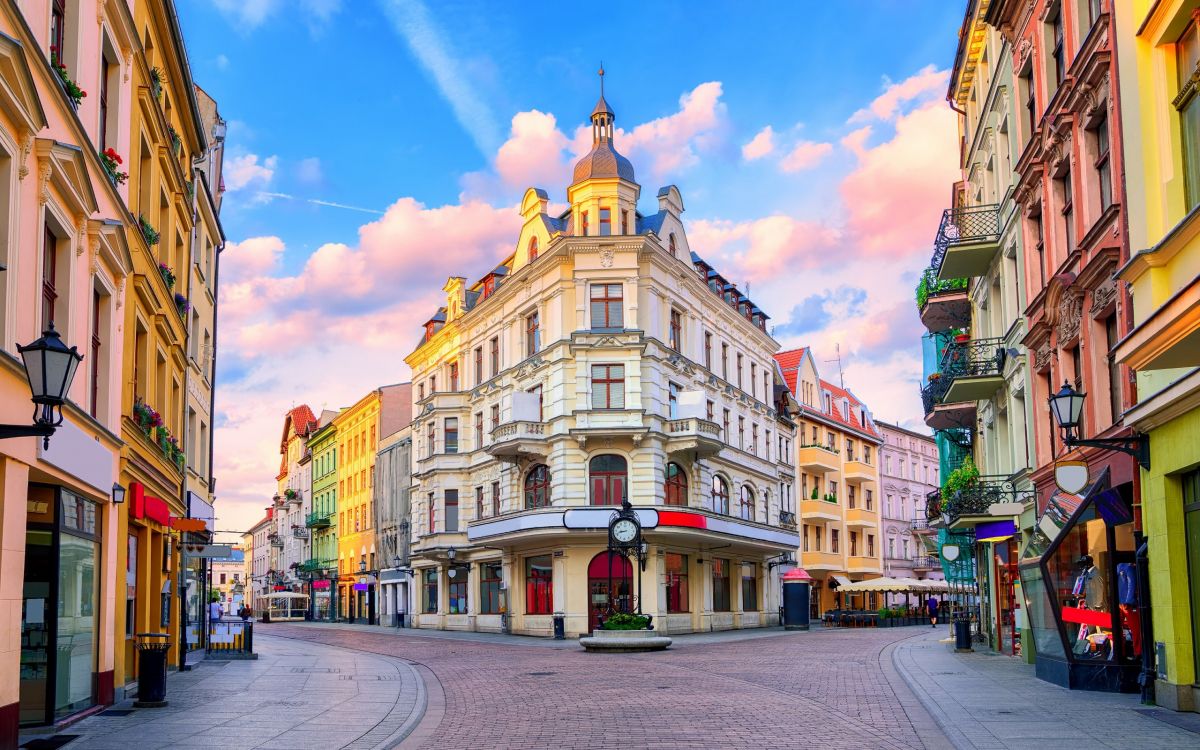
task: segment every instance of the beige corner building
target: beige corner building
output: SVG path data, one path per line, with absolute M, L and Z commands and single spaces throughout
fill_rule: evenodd
M 592 114 L 593 149 L 576 165 L 565 212 L 550 215 L 548 193 L 530 188 L 520 206 L 524 222 L 513 251 L 475 281 L 453 276 L 445 285 L 445 305 L 432 316 L 415 351 L 409 356 L 414 392 L 412 524 L 413 620 L 416 627 L 550 635 L 557 612 L 568 636 L 588 631 L 607 610 L 641 609 L 661 632 L 684 632 L 775 625 L 778 620 L 780 563 L 796 553 L 792 405 L 772 356 L 779 346 L 767 332 L 765 313 L 689 248 L 680 216 L 685 206 L 674 185 L 658 190 L 656 214 L 641 215 L 634 167 L 613 145 L 614 113 L 602 96 Z M 637 511 L 644 529 L 645 565 L 608 555 L 608 519 L 626 497 Z

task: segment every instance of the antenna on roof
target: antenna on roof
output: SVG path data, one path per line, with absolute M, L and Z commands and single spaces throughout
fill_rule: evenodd
M 836 358 L 824 361 L 827 363 L 835 362 L 838 364 L 839 376 L 839 387 L 844 390 L 844 376 L 842 366 L 842 359 L 840 353 L 840 344 L 835 342 L 835 348 Z

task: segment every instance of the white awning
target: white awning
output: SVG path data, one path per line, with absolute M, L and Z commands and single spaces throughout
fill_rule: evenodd
M 845 575 L 839 574 L 831 574 L 830 577 L 837 582 L 839 586 L 846 586 L 852 583 Z

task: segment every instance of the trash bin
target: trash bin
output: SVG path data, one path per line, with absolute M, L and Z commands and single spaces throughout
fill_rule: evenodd
M 973 651 L 971 643 L 971 634 L 970 630 L 971 626 L 970 618 L 965 614 L 959 614 L 954 619 L 955 652 L 969 652 Z
M 565 640 L 565 618 L 563 612 L 555 612 L 553 616 L 553 631 L 555 640 Z
M 781 610 L 781 624 L 787 630 L 810 630 L 810 609 L 811 585 L 812 577 L 804 570 L 797 567 L 781 576 L 783 603 Z
M 167 633 L 138 633 L 136 644 L 138 654 L 138 689 L 135 707 L 164 707 L 168 705 L 166 698 L 167 655 L 171 644 Z

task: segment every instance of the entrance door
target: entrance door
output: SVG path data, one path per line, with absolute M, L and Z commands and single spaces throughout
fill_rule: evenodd
M 599 618 L 610 611 L 633 612 L 632 581 L 632 565 L 626 557 L 606 551 L 595 556 L 589 564 L 588 570 L 589 594 L 589 630 L 596 630 L 599 626 Z
M 1016 634 L 1016 610 L 1020 605 L 1016 598 L 1014 584 L 1018 577 L 1016 564 L 1017 560 L 1016 542 L 1011 538 L 1005 541 L 994 543 L 995 576 L 997 596 L 996 620 L 997 648 L 1002 654 L 1015 655 L 1020 654 L 1020 643 Z

